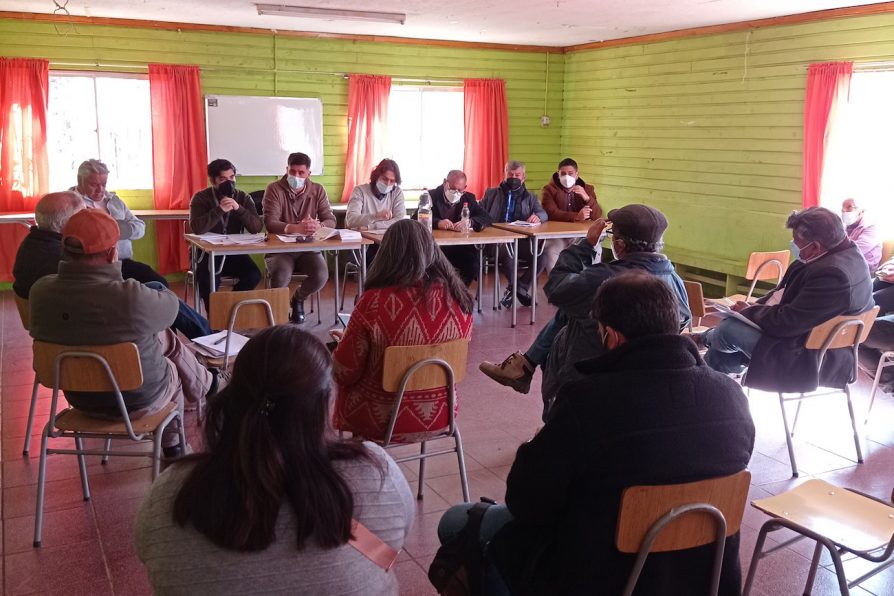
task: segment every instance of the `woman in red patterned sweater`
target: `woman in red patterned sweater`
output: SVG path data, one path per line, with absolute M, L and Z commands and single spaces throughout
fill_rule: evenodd
M 377 256 L 370 269 L 364 292 L 351 315 L 346 331 L 334 353 L 334 375 L 338 388 L 334 419 L 336 428 L 372 440 L 383 440 L 396 394 L 382 390 L 383 353 L 387 347 L 435 344 L 471 337 L 473 298 L 425 227 L 417 222 L 408 219 L 396 222 L 385 233 Z M 405 393 L 392 438 L 396 442 L 411 442 L 416 435 L 444 428 L 448 425 L 447 390 L 418 390 Z

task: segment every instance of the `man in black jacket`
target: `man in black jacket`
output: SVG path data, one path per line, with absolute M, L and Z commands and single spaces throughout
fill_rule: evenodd
M 491 217 L 482 209 L 473 193 L 466 192 L 467 180 L 465 173 L 460 170 L 451 170 L 442 184 L 428 191 L 432 202 L 432 223 L 434 228 L 438 229 L 463 233 L 462 211 L 466 205 L 469 209 L 471 231 L 477 232 L 491 225 Z M 478 251 L 471 245 L 464 246 L 445 246 L 440 248 L 460 275 L 467 287 L 478 275 Z
M 592 307 L 607 354 L 576 364 L 584 378 L 563 386 L 549 421 L 531 441 L 520 446 L 507 480 L 506 507 L 513 518 L 494 534 L 487 553 L 514 595 L 620 594 L 633 565 L 634 555 L 621 554 L 614 545 L 621 492 L 629 486 L 682 483 L 735 474 L 747 466 L 753 449 L 755 429 L 744 394 L 736 382 L 704 365 L 693 342 L 679 334 L 679 301 L 667 283 L 644 272 L 629 272 L 611 277 L 600 286 Z M 635 594 L 672 595 L 706 593 L 713 555 L 713 545 L 677 552 L 650 555 Z M 727 539 L 720 594 L 739 595 L 741 574 L 738 558 L 739 534 Z M 450 509 L 442 520 L 438 533 L 446 542 L 454 535 L 467 505 Z M 508 518 L 502 506 L 488 509 L 488 516 Z
M 537 224 L 548 220 L 548 215 L 541 205 L 536 195 L 527 190 L 524 183 L 526 178 L 524 163 L 512 159 L 505 165 L 504 172 L 505 178 L 497 187 L 486 190 L 481 202 L 481 207 L 490 217 L 493 222 L 504 222 L 509 223 L 520 221 Z M 529 265 L 523 274 L 519 274 L 516 296 L 523 306 L 530 306 L 531 302 L 530 288 L 536 291 L 537 278 L 543 270 L 545 263 L 538 261 L 538 270 L 534 271 Z M 499 263 L 503 271 L 507 273 L 507 280 L 512 280 L 508 274 L 513 260 L 506 245 L 502 243 L 499 247 Z M 520 263 L 524 262 L 530 265 L 533 257 L 529 242 L 523 240 L 518 246 Z M 502 305 L 507 308 L 511 306 L 513 298 L 513 288 L 509 285 L 501 301 Z
M 853 355 L 849 349 L 831 350 L 825 358 L 821 379 L 816 373 L 816 350 L 808 350 L 804 345 L 811 329 L 839 315 L 856 315 L 873 307 L 872 286 L 865 260 L 859 249 L 847 236 L 841 220 L 836 213 L 821 207 L 811 207 L 790 215 L 785 225 L 792 230 L 792 246 L 799 258 L 791 265 L 777 287 L 752 306 L 741 301 L 734 308 L 753 325 L 730 317 L 697 339 L 709 348 L 704 360 L 713 368 L 722 372 L 740 372 L 748 365 L 747 386 L 771 391 L 792 392 L 814 391 L 819 385 L 840 387 L 853 370 Z

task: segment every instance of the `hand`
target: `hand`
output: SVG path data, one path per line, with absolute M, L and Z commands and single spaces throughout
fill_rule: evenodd
M 577 213 L 576 218 L 577 221 L 584 221 L 590 218 L 592 210 L 589 206 L 585 206 Z
M 731 310 L 736 312 L 740 312 L 748 308 L 752 305 L 745 301 L 738 301 L 732 305 Z
M 541 223 L 540 219 L 536 214 L 532 214 L 532 215 L 528 217 L 526 221 L 529 223 L 538 224 L 536 223 Z
M 582 186 L 576 185 L 572 187 L 571 191 L 575 194 L 582 198 L 584 201 L 589 202 L 590 198 L 585 189 Z
M 232 211 L 237 210 L 241 207 L 234 199 L 229 197 L 226 197 L 220 200 L 219 206 L 225 213 Z
M 299 224 L 301 228 L 300 234 L 301 233 L 306 236 L 311 235 L 317 232 L 321 227 L 321 225 L 319 221 L 315 219 L 306 218 Z
M 462 219 L 453 225 L 453 230 L 462 233 L 472 232 L 472 227 L 471 220 L 464 222 Z
M 454 225 L 447 219 L 440 219 L 437 225 L 437 228 L 443 230 L 447 230 L 451 231 L 455 229 Z
M 330 336 L 336 343 L 340 343 L 344 337 L 344 331 L 339 329 L 332 329 L 328 331 Z
M 375 220 L 380 221 L 390 220 L 392 217 L 392 211 L 389 209 L 384 209 L 375 214 Z
M 604 218 L 599 218 L 593 222 L 587 231 L 586 238 L 586 242 L 591 246 L 596 246 L 603 234 L 609 223 Z
M 302 224 L 287 224 L 286 225 L 283 231 L 286 234 L 299 234 L 303 233 L 302 230 Z

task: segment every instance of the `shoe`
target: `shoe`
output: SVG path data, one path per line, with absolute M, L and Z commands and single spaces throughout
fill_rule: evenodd
M 519 393 L 525 394 L 529 392 L 531 383 L 535 368 L 521 352 L 515 352 L 498 365 L 487 361 L 483 362 L 479 365 L 479 370 L 492 379 L 505 386 L 509 386 Z
M 532 303 L 532 299 L 530 295 L 526 293 L 518 292 L 516 295 L 519 302 L 521 306 L 526 307 L 530 307 Z
M 301 324 L 305 322 L 304 301 L 297 298 L 293 298 L 291 306 L 292 307 L 290 319 L 290 322 L 294 324 Z
M 212 376 L 212 382 L 210 387 L 205 396 L 207 398 L 215 395 L 225 388 L 228 384 L 230 379 L 230 372 L 216 367 L 213 367 L 208 369 Z
M 708 349 L 705 343 L 705 333 L 692 333 L 688 335 L 695 344 L 700 353 Z
M 182 444 L 178 443 L 177 445 L 166 447 L 162 449 L 164 459 L 171 460 L 179 458 L 193 453 L 192 449 L 187 443 L 185 450 Z
M 500 305 L 504 308 L 508 309 L 511 308 L 513 299 L 513 290 L 511 286 L 506 288 L 506 290 L 501 300 L 500 301 Z

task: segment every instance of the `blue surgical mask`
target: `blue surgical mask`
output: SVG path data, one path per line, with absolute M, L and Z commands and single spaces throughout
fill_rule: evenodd
M 395 185 L 391 185 L 384 183 L 381 179 L 376 182 L 376 187 L 380 194 L 386 194 L 392 191 Z
M 800 255 L 800 249 L 797 245 L 793 239 L 790 243 L 790 250 L 792 255 L 795 259 L 799 259 Z
M 287 182 L 290 187 L 295 190 L 301 190 L 305 185 L 305 180 L 306 179 L 291 175 L 287 175 Z

